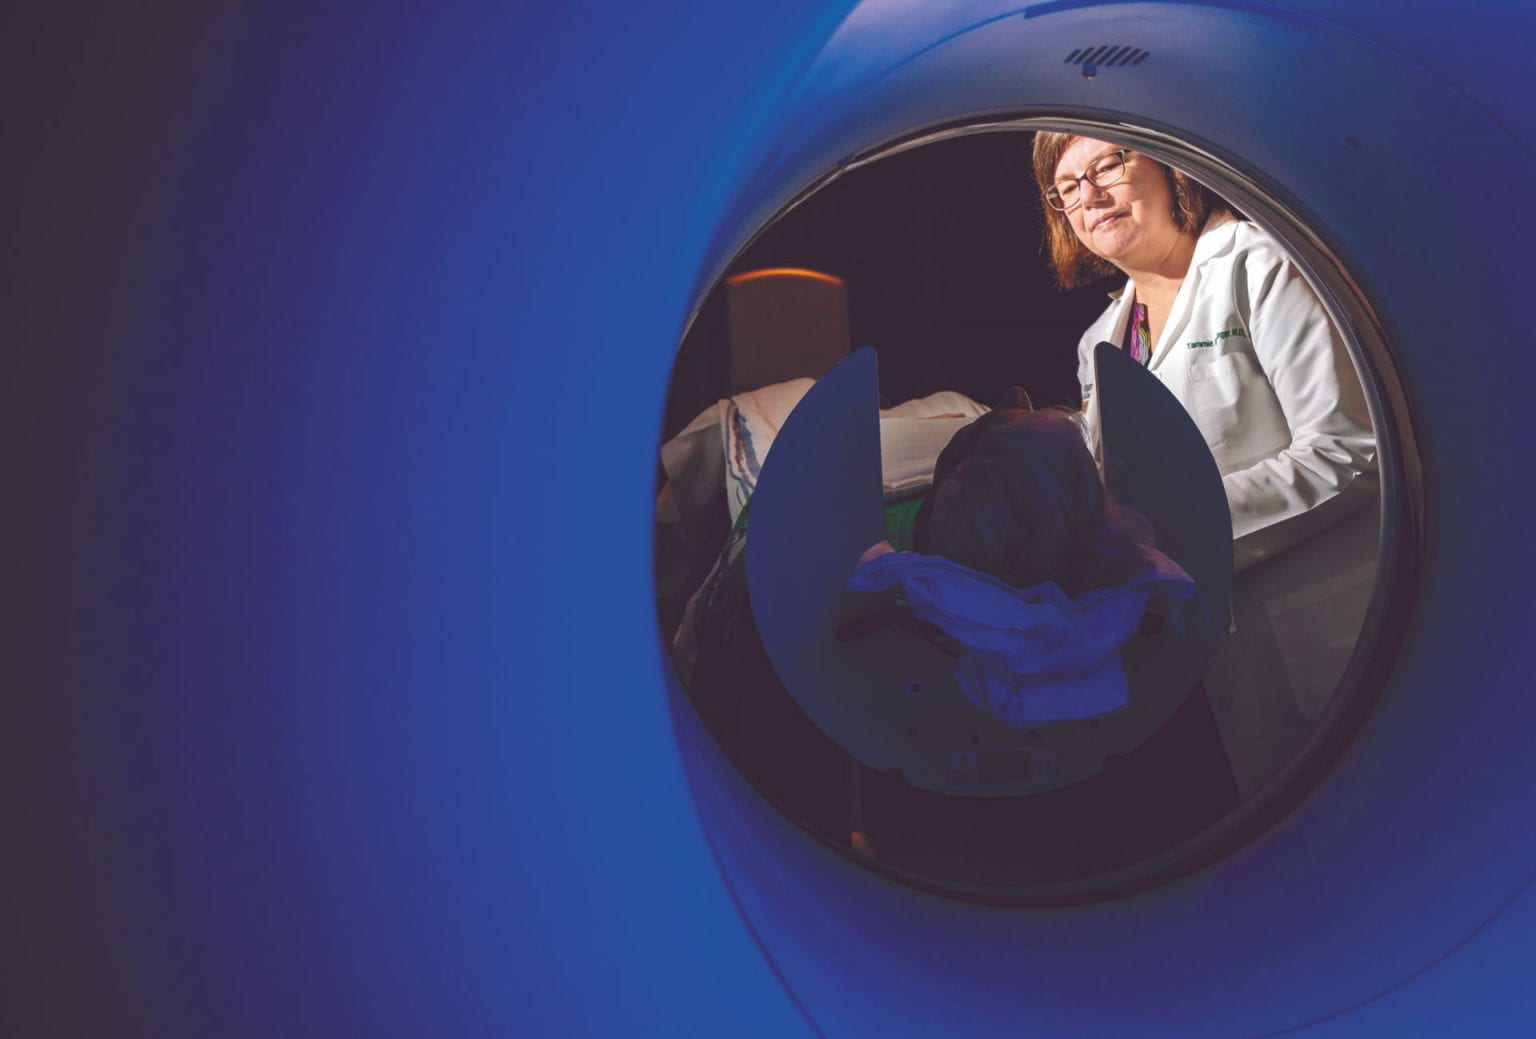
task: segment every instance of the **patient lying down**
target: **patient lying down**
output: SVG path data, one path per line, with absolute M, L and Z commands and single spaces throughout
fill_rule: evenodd
M 847 584 L 855 591 L 876 593 L 899 586 L 911 611 L 947 634 L 961 649 L 956 678 L 974 703 L 1012 725 L 1085 718 L 1124 707 L 1129 697 L 1117 650 L 1141 628 L 1148 609 L 1167 614 L 1169 601 L 1189 599 L 1194 584 L 1175 563 L 1152 547 L 1150 528 L 1139 515 L 1116 504 L 1106 492 L 1074 416 L 1064 411 L 1033 411 L 1023 390 L 1014 390 L 992 411 L 958 431 L 937 459 L 931 492 L 917 508 L 910 529 L 910 546 L 884 540 L 867 551 Z M 898 528 L 892 532 L 898 543 L 908 540 Z
M 960 646 L 957 677 L 974 703 L 1011 724 L 1097 716 L 1126 702 L 1126 688 L 1118 651 L 1160 609 L 1175 627 L 1194 586 L 1177 566 L 1154 549 L 1146 521 L 1109 498 L 1072 413 L 1031 410 L 1023 391 L 1010 391 L 998 408 L 958 430 L 934 463 L 932 487 L 886 500 L 886 539 L 867 552 L 848 583 L 861 592 L 900 589 L 910 609 Z M 757 634 L 747 597 L 744 558 L 749 523 L 738 523 L 694 615 L 697 657 L 686 687 L 706 724 L 733 761 L 784 809 L 814 831 L 836 836 L 857 828 L 878 846 L 882 860 L 908 868 L 965 877 L 1055 880 L 1099 871 L 1197 832 L 1236 802 L 1231 777 L 1205 694 L 1197 685 L 1158 732 L 1130 753 L 1106 756 L 1103 773 L 1068 787 L 1018 797 L 966 798 L 911 788 L 900 773 L 850 767 L 846 752 L 819 730 L 778 681 Z M 1068 848 L 1070 862 L 1036 868 L 1028 864 L 1041 848 Z M 956 848 L 966 863 L 929 861 Z M 856 774 L 858 814 L 846 789 Z

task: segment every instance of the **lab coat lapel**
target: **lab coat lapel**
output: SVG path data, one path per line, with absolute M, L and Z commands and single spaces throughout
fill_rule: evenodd
M 1127 326 L 1135 292 L 1129 279 L 1123 288 L 1116 293 L 1111 293 L 1110 297 L 1114 302 L 1114 311 L 1104 339 L 1119 348 L 1124 344 Z
M 1151 370 L 1156 371 L 1173 348 L 1173 344 L 1179 339 L 1188 320 L 1191 304 L 1199 277 L 1199 266 L 1192 260 L 1189 270 L 1181 282 L 1166 320 L 1160 330 L 1147 366 Z
M 1187 328 L 1205 262 L 1211 255 L 1219 250 L 1230 235 L 1214 235 L 1210 232 L 1229 224 L 1236 224 L 1230 215 L 1222 214 L 1207 222 L 1196 243 L 1187 273 L 1181 283 L 1166 321 L 1157 338 L 1148 366 L 1152 370 L 1157 370 L 1171 353 Z

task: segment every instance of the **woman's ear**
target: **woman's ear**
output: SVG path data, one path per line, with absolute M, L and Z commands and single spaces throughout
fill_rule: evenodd
M 1020 387 L 1015 386 L 1006 391 L 994 410 L 1034 410 L 1032 402 L 1027 392 Z

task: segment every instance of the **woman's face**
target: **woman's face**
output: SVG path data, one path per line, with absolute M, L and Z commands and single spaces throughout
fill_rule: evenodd
M 1160 164 L 1134 151 L 1128 151 L 1122 177 L 1104 188 L 1082 179 L 1076 202 L 1065 214 L 1077 238 L 1093 253 L 1125 271 L 1154 270 L 1173 249 L 1181 233 L 1173 219 L 1173 200 L 1165 170 Z M 1082 175 L 1094 161 L 1117 151 L 1121 146 L 1091 138 L 1077 137 L 1066 147 L 1055 169 L 1055 182 Z

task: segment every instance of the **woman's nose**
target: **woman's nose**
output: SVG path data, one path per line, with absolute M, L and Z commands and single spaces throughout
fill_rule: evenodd
M 1081 183 L 1079 192 L 1081 204 L 1090 205 L 1095 201 L 1110 197 L 1108 191 L 1085 178 Z

